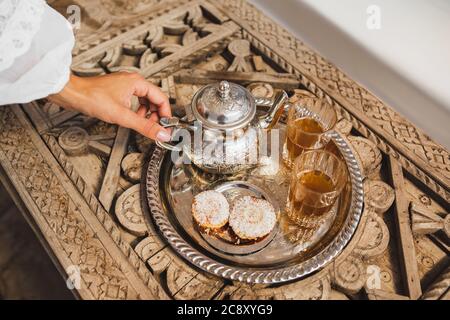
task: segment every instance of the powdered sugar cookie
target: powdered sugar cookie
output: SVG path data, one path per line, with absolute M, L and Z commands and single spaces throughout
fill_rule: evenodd
M 233 231 L 239 238 L 253 240 L 264 237 L 272 231 L 276 223 L 276 214 L 274 208 L 268 201 L 250 196 L 244 196 L 235 201 L 231 210 L 229 220 L 229 224 Z
M 217 229 L 223 227 L 228 221 L 230 213 L 228 201 L 222 193 L 212 190 L 208 190 L 200 193 L 195 196 L 192 205 L 192 212 L 194 220 L 202 227 L 205 228 Z

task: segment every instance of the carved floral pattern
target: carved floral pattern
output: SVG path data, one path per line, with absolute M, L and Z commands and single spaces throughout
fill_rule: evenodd
M 301 42 L 242 0 L 188 2 L 183 0 L 166 1 L 164 7 L 159 0 L 136 1 L 90 0 L 76 0 L 89 14 L 99 28 L 96 34 L 78 33 L 79 43 L 74 51 L 75 71 L 87 75 L 111 72 L 123 69 L 148 72 L 155 75 L 174 103 L 186 100 L 183 92 L 193 93 L 200 84 L 183 81 L 175 72 L 182 68 L 215 72 L 246 72 L 250 78 L 258 75 L 258 71 L 267 74 L 279 73 L 270 81 L 238 80 L 253 85 L 258 92 L 274 92 L 279 87 L 287 86 L 299 93 L 301 83 L 313 94 L 325 99 L 338 98 L 342 105 L 335 104 L 343 117 L 340 128 L 347 136 L 353 128 L 366 137 L 349 138 L 359 155 L 367 177 L 365 182 L 367 186 L 377 186 L 376 190 L 369 188 L 365 211 L 357 232 L 345 252 L 329 267 L 306 279 L 275 287 L 251 286 L 238 283 L 229 284 L 218 278 L 199 272 L 183 261 L 163 242 L 154 230 L 136 230 L 133 224 L 120 231 L 89 189 L 70 161 L 71 156 L 94 151 L 92 146 L 77 149 L 70 155 L 74 142 L 76 148 L 79 137 L 90 139 L 84 132 L 64 137 L 61 127 L 78 116 L 48 104 L 39 112 L 30 115 L 38 131 L 66 174 L 121 252 L 115 255 L 100 240 L 96 228 L 87 220 L 71 194 L 63 186 L 60 179 L 67 179 L 54 170 L 31 138 L 29 128 L 25 128 L 18 114 L 9 108 L 0 108 L 0 157 L 16 176 L 54 236 L 64 255 L 73 264 L 79 265 L 83 282 L 88 293 L 83 297 L 98 299 L 130 299 L 142 297 L 132 284 L 131 277 L 137 274 L 155 297 L 183 299 L 242 299 L 326 299 L 334 297 L 332 287 L 350 297 L 366 289 L 367 267 L 372 263 L 383 260 L 390 248 L 389 239 L 396 235 L 384 219 L 395 197 L 390 186 L 381 180 L 382 153 L 397 155 L 409 171 L 444 198 L 446 194 L 442 186 L 435 182 L 424 167 L 417 168 L 383 137 L 372 132 L 375 127 L 400 142 L 403 154 L 407 151 L 413 152 L 448 179 L 450 175 L 450 159 L 448 151 L 437 145 L 419 130 Z M 416 209 L 413 218 L 416 232 L 427 233 L 448 228 L 448 219 L 421 212 L 419 217 Z M 109 214 L 125 227 L 132 222 L 140 224 L 143 213 L 136 204 L 137 194 L 124 206 L 126 215 L 119 219 L 114 209 Z M 424 297 L 439 298 L 448 283 L 448 272 L 445 272 Z M 127 152 L 136 152 L 136 147 L 146 151 L 151 143 L 136 137 L 128 142 Z M 129 172 L 133 164 L 123 165 L 122 186 L 115 197 L 132 185 L 125 178 L 136 182 Z M 107 162 L 111 146 L 94 144 L 101 160 Z M 372 121 L 368 124 L 349 113 L 347 107 L 362 111 Z M 370 291 L 369 298 L 391 297 L 404 298 L 393 293 Z M 387 267 L 382 269 L 386 278 L 392 277 L 397 274 Z M 187 48 L 178 61 L 172 61 L 170 56 Z M 430 204 L 432 199 L 425 194 L 418 200 L 423 204 Z M 196 48 L 197 42 L 211 35 L 210 42 Z M 44 134 L 50 127 L 60 139 L 59 144 L 53 136 Z M 430 229 L 424 215 L 440 225 Z M 133 275 L 123 270 L 125 264 L 133 265 Z M 118 37 L 128 32 L 126 40 L 117 42 Z M 88 8 L 100 8 L 97 15 Z M 236 34 L 237 27 L 230 19 L 242 26 Z M 264 45 L 262 41 L 270 43 L 271 49 Z M 229 36 L 220 36 L 225 30 Z M 292 64 L 284 56 L 291 57 Z M 154 19 L 159 23 L 150 23 Z

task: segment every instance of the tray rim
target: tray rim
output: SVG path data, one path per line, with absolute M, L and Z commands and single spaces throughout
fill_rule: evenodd
M 328 133 L 342 154 L 346 162 L 352 186 L 349 213 L 342 228 L 334 239 L 315 256 L 298 264 L 274 269 L 258 270 L 228 265 L 213 259 L 200 252 L 192 246 L 178 233 L 165 212 L 162 205 L 159 185 L 160 177 L 159 172 L 166 151 L 156 145 L 149 157 L 147 169 L 143 178 L 143 187 L 142 193 L 146 198 L 145 203 L 148 207 L 148 211 L 145 215 L 145 220 L 150 229 L 156 225 L 162 236 L 179 255 L 196 267 L 211 274 L 234 281 L 245 282 L 251 284 L 277 284 L 301 278 L 321 269 L 338 257 L 350 241 L 356 231 L 362 216 L 364 202 L 363 181 L 362 171 L 359 163 L 349 142 L 338 131 Z

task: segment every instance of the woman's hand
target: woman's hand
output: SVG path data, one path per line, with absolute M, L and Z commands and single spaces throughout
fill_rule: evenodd
M 171 110 L 168 98 L 158 87 L 145 80 L 141 75 L 134 73 L 119 72 L 112 74 L 87 78 L 83 78 L 72 75 L 69 82 L 61 92 L 57 94 L 49 96 L 49 100 L 65 108 L 76 110 L 89 116 L 94 117 L 106 122 L 132 129 L 149 138 L 165 142 L 171 139 L 170 131 L 160 126 L 159 121 L 159 117 L 171 117 Z M 139 98 L 139 109 L 135 112 L 131 109 L 133 95 Z M 148 111 L 152 114 L 147 118 Z

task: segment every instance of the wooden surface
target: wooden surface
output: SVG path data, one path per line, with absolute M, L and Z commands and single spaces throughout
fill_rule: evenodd
M 140 72 L 162 88 L 169 95 L 175 114 L 182 115 L 195 92 L 204 84 L 226 78 L 246 86 L 255 94 L 270 97 L 279 89 L 288 90 L 293 101 L 301 94 L 315 95 L 332 103 L 338 111 L 340 119 L 337 129 L 346 135 L 357 155 L 365 176 L 365 208 L 360 224 L 350 243 L 335 261 L 319 272 L 302 280 L 276 286 L 252 286 L 225 281 L 194 269 L 171 250 L 155 230 L 144 227 L 137 184 L 144 158 L 153 142 L 138 135 L 60 108 L 44 100 L 0 108 L 0 159 L 3 169 L 62 269 L 75 265 L 80 268 L 82 282 L 76 294 L 85 299 L 416 299 L 449 299 L 449 211 L 450 159 L 448 151 L 430 140 L 426 135 L 331 64 L 244 1 L 130 0 L 118 2 L 111 0 L 74 0 L 82 7 L 83 23 L 74 49 L 73 72 L 84 77 L 124 70 Z M 65 13 L 66 0 L 54 0 L 51 5 Z
M 75 299 L 61 277 L 61 275 L 55 267 L 37 238 L 17 207 L 9 196 L 4 187 L 0 183 L 0 294 L 0 300 L 21 299 Z
M 417 260 L 415 250 L 414 242 L 409 214 L 408 202 L 404 194 L 404 187 L 405 183 L 401 166 L 396 159 L 391 156 L 389 159 L 392 182 L 395 189 L 395 212 L 398 238 L 399 242 L 399 251 L 403 266 L 402 273 L 407 290 L 411 298 L 416 299 L 421 296 L 420 276 L 419 275 L 417 263 L 408 263 Z

